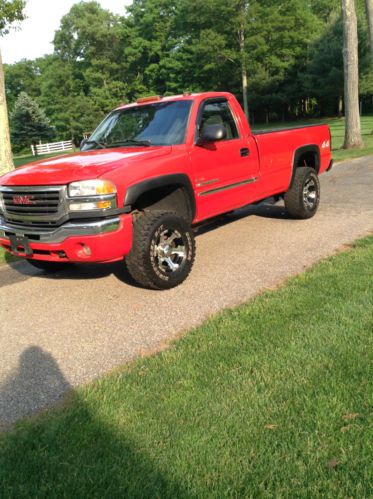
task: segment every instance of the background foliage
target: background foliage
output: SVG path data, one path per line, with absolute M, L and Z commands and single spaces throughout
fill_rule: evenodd
M 233 92 L 241 101 L 241 57 L 239 45 L 240 13 L 242 0 L 134 0 L 131 6 L 123 10 L 123 16 L 114 15 L 94 1 L 77 3 L 62 20 L 54 39 L 54 53 L 32 61 L 25 60 L 6 66 L 7 93 L 9 106 L 11 111 L 20 93 L 25 92 L 43 108 L 56 130 L 55 139 L 73 138 L 78 144 L 84 132 L 91 132 L 107 112 L 120 103 L 149 94 L 170 94 L 191 91 L 223 90 Z M 250 115 L 251 121 L 255 123 L 311 117 L 339 115 L 343 109 L 343 81 L 341 3 L 337 0 L 250 0 L 247 15 L 244 21 L 246 32 L 246 48 L 244 56 L 248 66 Z M 365 111 L 372 108 L 373 80 L 369 56 L 366 25 L 363 0 L 358 0 L 357 5 L 359 16 L 361 96 Z
M 28 96 L 26 92 L 21 92 L 16 101 L 12 112 L 10 118 L 11 127 L 12 131 L 11 135 L 11 139 L 14 151 L 16 152 L 21 149 L 24 144 L 37 144 L 39 141 L 51 139 L 55 134 L 55 132 L 44 112 L 33 99 Z

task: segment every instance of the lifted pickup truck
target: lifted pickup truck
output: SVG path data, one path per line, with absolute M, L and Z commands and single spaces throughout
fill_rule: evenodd
M 183 282 L 191 270 L 195 256 L 195 243 L 192 227 L 203 221 L 272 196 L 284 197 L 287 212 L 293 217 L 307 219 L 316 213 L 320 198 L 319 174 L 331 168 L 331 138 L 328 126 L 324 125 L 252 133 L 240 105 L 231 93 L 210 92 L 167 97 L 152 97 L 140 99 L 135 103 L 121 106 L 109 114 L 90 137 L 82 143 L 80 153 L 35 162 L 0 177 L 0 245 L 15 255 L 27 258 L 30 264 L 46 271 L 53 271 L 67 264 L 86 262 L 112 262 L 125 258 L 128 271 L 140 285 L 155 289 L 168 289 Z

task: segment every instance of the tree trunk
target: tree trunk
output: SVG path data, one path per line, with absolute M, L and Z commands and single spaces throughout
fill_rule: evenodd
M 368 24 L 369 32 L 370 47 L 372 63 L 373 61 L 373 0 L 365 0 L 366 11 Z
M 244 110 L 247 120 L 249 119 L 248 100 L 247 92 L 248 90 L 248 84 L 247 69 L 245 49 L 245 28 L 247 9 L 248 7 L 247 0 L 242 0 L 241 5 L 241 24 L 239 32 L 239 40 L 241 60 L 241 68 L 242 84 L 243 98 Z
M 0 52 L 0 176 L 10 171 L 14 168 L 13 158 L 11 148 L 9 126 L 7 107 L 6 99 L 5 84 L 4 73 L 1 54 L 1 49 Z
M 358 45 L 357 22 L 354 0 L 342 0 L 344 39 L 343 55 L 344 61 L 344 83 L 345 105 L 345 139 L 343 149 L 358 148 L 363 147 L 359 110 L 359 78 L 358 55 Z

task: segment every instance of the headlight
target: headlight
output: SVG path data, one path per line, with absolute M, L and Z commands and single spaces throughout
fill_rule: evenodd
M 85 197 L 96 196 L 115 195 L 117 191 L 115 185 L 111 182 L 107 180 L 88 180 L 86 181 L 74 182 L 69 185 L 68 189 L 68 193 L 69 197 Z
M 116 197 L 116 193 L 117 191 L 115 185 L 111 182 L 107 180 L 86 180 L 88 181 L 73 182 L 68 187 L 68 195 L 70 199 L 69 207 L 70 211 L 81 211 L 104 210 L 117 208 Z

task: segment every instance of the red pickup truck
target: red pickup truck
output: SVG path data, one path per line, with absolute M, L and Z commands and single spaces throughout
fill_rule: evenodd
M 253 133 L 238 102 L 231 93 L 209 92 L 168 97 L 157 96 L 140 99 L 135 103 L 121 106 L 109 114 L 90 137 L 82 143 L 80 153 L 35 162 L 0 177 L 0 245 L 12 254 L 27 258 L 30 264 L 46 271 L 53 271 L 67 264 L 86 262 L 110 262 L 125 259 L 129 273 L 140 285 L 155 289 L 168 289 L 181 283 L 189 275 L 195 256 L 195 243 L 192 227 L 203 221 L 272 196 L 283 197 L 287 211 L 293 217 L 304 219 L 312 217 L 318 209 L 320 195 L 319 174 L 331 168 L 331 138 L 328 126 L 322 125 Z

